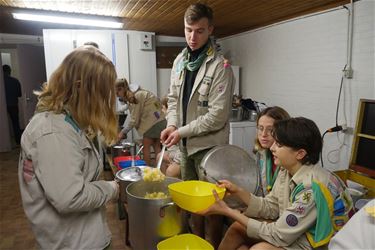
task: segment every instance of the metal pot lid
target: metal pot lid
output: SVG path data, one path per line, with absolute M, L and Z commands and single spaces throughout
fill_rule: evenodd
M 147 166 L 138 166 L 134 167 L 130 167 L 119 170 L 116 174 L 116 176 L 119 180 L 124 181 L 137 181 L 141 179 L 142 179 L 143 169 Z
M 218 180 L 223 179 L 228 180 L 250 192 L 255 194 L 258 188 L 258 182 L 259 170 L 254 159 L 252 159 L 248 153 L 243 149 L 237 146 L 233 145 L 221 145 L 215 147 L 208 151 L 204 157 L 201 162 L 201 167 L 206 170 L 207 176 L 208 176 L 207 180 L 211 182 L 215 182 L 209 178 L 211 176 Z

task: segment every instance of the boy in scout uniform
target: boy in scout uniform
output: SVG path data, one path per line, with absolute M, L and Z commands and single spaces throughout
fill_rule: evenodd
M 349 194 L 345 186 L 339 178 L 327 170 L 315 165 L 319 160 L 322 147 L 322 142 L 319 130 L 314 122 L 308 119 L 300 117 L 275 122 L 273 134 L 275 141 L 271 148 L 275 164 L 281 166 L 278 176 L 271 192 L 264 197 L 258 197 L 225 180 L 221 181 L 220 185 L 226 187 L 228 193 L 238 196 L 248 207 L 243 215 L 238 211 L 230 208 L 215 194 L 217 202 L 205 211 L 199 212 L 201 214 L 223 214 L 237 221 L 231 225 L 218 249 L 235 249 L 252 246 L 258 249 L 311 249 L 326 245 L 330 239 L 348 220 L 348 214 L 352 207 L 352 202 Z
M 213 31 L 212 19 L 213 19 L 212 9 L 204 4 L 198 3 L 188 7 L 184 15 L 185 35 L 188 46 L 175 59 L 171 73 L 171 81 L 168 99 L 167 128 L 161 133 L 161 140 L 168 147 L 177 144 L 182 138 L 181 149 L 182 154 L 181 175 L 183 180 L 194 180 L 204 178 L 198 167 L 202 159 L 209 150 L 215 146 L 229 143 L 229 116 L 231 109 L 231 102 L 233 91 L 234 78 L 231 68 L 217 51 L 214 44 L 209 38 Z M 193 218 L 193 232 L 204 238 L 202 219 Z M 218 235 L 218 240 L 214 240 L 210 237 L 212 241 L 220 241 L 221 235 L 215 233 L 211 235 Z

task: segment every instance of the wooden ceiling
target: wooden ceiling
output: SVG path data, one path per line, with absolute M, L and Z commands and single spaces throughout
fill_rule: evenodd
M 0 33 L 26 34 L 29 35 L 42 35 L 42 28 L 83 28 L 83 27 L 49 24 L 16 20 L 11 16 L 11 12 L 15 10 L 25 9 L 40 10 L 59 13 L 66 12 L 73 13 L 76 15 L 89 15 L 106 16 L 121 19 L 124 23 L 123 29 L 128 30 L 137 30 L 154 32 L 158 35 L 183 36 L 183 16 L 187 6 L 198 1 L 186 0 L 80 0 L 76 1 L 68 0 L 47 0 L 43 1 L 33 0 L 0 0 Z M 217 37 L 223 37 L 258 28 L 289 19 L 347 4 L 351 0 L 207 0 L 202 2 L 208 4 L 214 11 L 214 20 L 215 28 L 214 35 Z

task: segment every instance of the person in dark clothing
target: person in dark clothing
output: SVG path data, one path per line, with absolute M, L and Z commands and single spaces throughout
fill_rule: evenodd
M 4 79 L 6 99 L 7 111 L 11 120 L 16 142 L 16 143 L 20 145 L 21 131 L 19 123 L 19 117 L 18 98 L 22 96 L 21 87 L 19 80 L 11 76 L 11 68 L 10 66 L 5 64 L 3 67 Z

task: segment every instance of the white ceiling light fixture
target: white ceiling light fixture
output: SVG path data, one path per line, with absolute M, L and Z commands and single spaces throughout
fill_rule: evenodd
M 116 28 L 118 29 L 123 27 L 123 23 L 114 21 L 103 20 L 92 18 L 65 17 L 61 16 L 56 16 L 39 14 L 19 13 L 11 13 L 13 14 L 13 18 L 23 20 L 43 22 L 54 23 L 66 24 L 70 25 L 89 26 L 97 27 L 112 28 Z

